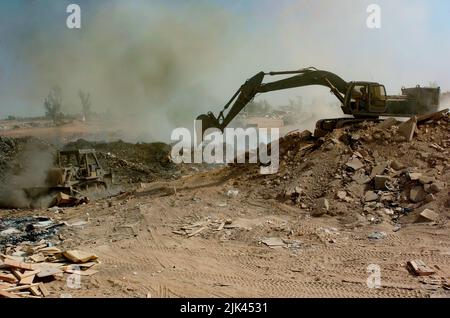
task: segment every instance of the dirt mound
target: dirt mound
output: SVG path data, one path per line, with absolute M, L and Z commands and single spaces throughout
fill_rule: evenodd
M 171 147 L 164 143 L 140 143 L 134 144 L 121 141 L 109 142 L 90 142 L 80 138 L 79 140 L 69 143 L 64 146 L 64 150 L 81 149 L 89 148 L 96 150 L 98 158 L 105 169 L 112 169 L 115 175 L 116 181 L 132 183 L 153 181 L 158 178 L 169 178 L 177 173 L 177 167 L 170 160 L 170 155 Z
M 379 124 L 367 122 L 335 130 L 323 138 L 313 138 L 309 132 L 295 133 L 280 139 L 280 167 L 278 173 L 273 175 L 260 175 L 258 165 L 236 165 L 231 167 L 240 173 L 234 185 L 252 189 L 249 197 L 280 200 L 314 216 L 324 215 L 337 216 L 345 223 L 368 221 L 372 223 L 390 222 L 397 223 L 402 216 L 405 221 L 417 221 L 420 213 L 427 208 L 437 213 L 436 221 L 450 215 L 449 187 L 450 183 L 450 117 L 448 113 L 441 116 L 416 118 L 404 123 L 389 119 Z

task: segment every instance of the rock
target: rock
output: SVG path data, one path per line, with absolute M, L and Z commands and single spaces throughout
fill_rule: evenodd
M 365 174 L 364 170 L 360 169 L 362 170 L 357 171 L 352 177 L 352 181 L 353 180 L 359 184 L 361 185 L 364 184 L 368 183 L 372 180 L 371 179 L 368 175 Z
M 9 228 L 0 232 L 0 236 L 9 236 L 11 235 L 23 233 L 21 231 L 15 228 Z
M 386 208 L 383 210 L 385 214 L 390 216 L 394 215 L 394 211 L 392 209 Z
M 404 169 L 406 167 L 403 164 L 396 160 L 393 160 L 390 165 L 391 167 L 392 168 L 397 171 L 400 170 Z
M 415 186 L 410 190 L 410 194 L 409 197 L 411 201 L 416 203 L 420 202 L 424 200 L 426 196 L 426 192 L 424 190 L 422 186 Z
M 442 183 L 434 182 L 436 183 L 432 183 L 430 187 L 430 191 L 433 193 L 437 193 L 441 192 L 443 188 L 443 184 Z
M 388 129 L 393 126 L 399 123 L 395 118 L 391 117 L 387 119 L 382 121 L 382 122 L 376 125 L 376 128 L 381 129 Z
M 371 179 L 375 177 L 377 175 L 382 175 L 387 166 L 387 162 L 384 162 L 379 164 L 373 168 L 371 173 L 370 176 Z
M 426 175 L 421 175 L 419 178 L 419 182 L 423 185 L 432 183 L 436 181 L 437 180 L 433 177 L 425 176 Z
M 387 183 L 390 179 L 389 176 L 381 175 L 376 175 L 374 178 L 374 186 L 375 190 L 385 190 L 386 188 L 386 181 Z
M 347 162 L 346 165 L 348 167 L 355 171 L 360 169 L 364 167 L 364 164 L 357 158 L 353 158 Z
M 319 199 L 317 208 L 312 212 L 312 216 L 317 217 L 319 217 L 325 214 L 329 211 L 330 208 L 328 200 L 326 198 L 323 198 Z
M 230 197 L 237 197 L 239 193 L 239 191 L 235 189 L 231 189 L 227 191 L 227 196 Z
M 439 215 L 435 212 L 432 210 L 428 209 L 424 209 L 419 215 L 417 222 L 435 222 L 439 219 Z
M 345 200 L 347 196 L 347 193 L 344 191 L 338 191 L 337 194 L 337 198 L 339 198 L 341 200 Z
M 372 191 L 367 191 L 364 197 L 365 202 L 367 202 L 376 201 L 378 198 L 378 194 L 376 192 Z
M 423 175 L 420 173 L 409 173 L 409 177 L 411 181 L 415 181 L 420 179 L 419 178 Z
M 425 202 L 428 203 L 435 201 L 435 196 L 433 194 L 429 193 L 430 194 L 427 194 L 425 198 Z
M 423 185 L 425 192 L 430 193 L 431 193 L 431 184 L 427 184 Z
M 376 240 L 383 239 L 388 236 L 387 235 L 385 232 L 379 232 L 375 231 L 377 232 L 373 232 L 368 235 L 368 238 L 372 240 Z
M 407 121 L 400 124 L 396 134 L 398 134 L 406 138 L 407 141 L 411 141 L 413 138 L 417 125 L 417 118 L 418 117 L 414 116 Z

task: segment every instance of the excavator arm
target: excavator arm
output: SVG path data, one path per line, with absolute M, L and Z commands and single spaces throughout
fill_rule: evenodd
M 202 121 L 202 133 L 210 128 L 217 128 L 223 131 L 228 125 L 242 110 L 258 93 L 262 93 L 298 87 L 313 85 L 320 85 L 328 87 L 335 96 L 344 104 L 344 97 L 347 91 L 348 83 L 335 74 L 327 71 L 318 70 L 313 67 L 295 71 L 268 72 L 270 73 L 260 72 L 246 81 L 233 96 L 224 107 L 216 118 L 212 112 L 198 116 L 197 119 Z M 294 73 L 295 75 L 287 78 L 272 82 L 266 83 L 262 83 L 266 75 L 274 76 L 277 75 L 289 75 Z

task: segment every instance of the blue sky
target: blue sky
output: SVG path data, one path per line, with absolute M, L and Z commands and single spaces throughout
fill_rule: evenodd
M 93 65 L 96 52 L 91 44 L 96 33 L 105 36 L 107 30 L 111 33 L 110 41 L 131 42 L 134 50 L 139 44 L 158 37 L 159 30 L 156 21 L 160 16 L 172 19 L 194 33 L 194 38 L 202 39 L 201 31 L 208 32 L 204 44 L 195 43 L 209 63 L 207 68 L 201 60 L 186 66 L 197 57 L 194 52 L 189 59 L 182 57 L 177 63 L 184 63 L 180 68 L 194 74 L 185 85 L 178 85 L 176 93 L 182 96 L 191 94 L 195 85 L 198 108 L 208 109 L 210 100 L 220 106 L 245 79 L 261 70 L 295 69 L 312 65 L 333 71 L 348 80 L 372 80 L 384 83 L 390 93 L 398 93 L 401 87 L 436 81 L 445 90 L 450 90 L 450 40 L 450 1 L 442 0 L 343 0 L 338 2 L 330 0 L 313 1 L 305 0 L 183 0 L 155 1 L 133 0 L 129 1 L 111 0 L 18 0 L 12 1 L 0 0 L 0 109 L 0 117 L 7 115 L 40 114 L 42 101 L 53 82 L 60 82 L 66 92 L 78 90 L 74 86 L 85 82 L 95 86 L 93 75 L 86 72 L 82 65 Z M 82 30 L 76 31 L 65 29 L 65 8 L 70 3 L 78 3 L 82 9 Z M 366 8 L 369 3 L 378 3 L 382 10 L 382 29 L 370 30 L 365 26 Z M 60 67 L 43 69 L 46 56 L 58 61 L 66 59 L 67 72 L 62 72 Z M 273 102 L 285 103 L 288 97 L 304 94 L 297 90 L 291 94 L 272 94 Z M 168 47 L 179 46 L 176 29 L 170 35 L 175 44 L 164 38 Z M 106 86 L 114 87 L 115 83 L 102 83 L 101 91 L 107 92 Z M 155 28 L 153 37 L 141 28 Z M 109 24 L 98 19 L 108 20 L 109 11 L 114 17 Z M 133 21 L 133 16 L 146 22 L 143 27 L 137 21 Z M 95 79 L 104 82 L 110 79 L 106 75 Z M 128 44 L 120 44 L 120 50 L 128 50 Z M 73 75 L 78 81 L 66 80 Z M 202 72 L 194 73 L 200 66 Z M 76 98 L 68 94 L 68 100 Z M 105 97 L 104 104 L 110 103 Z M 189 45 L 183 42 L 183 48 Z

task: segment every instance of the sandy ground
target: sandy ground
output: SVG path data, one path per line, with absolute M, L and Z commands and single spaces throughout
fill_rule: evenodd
M 95 252 L 99 257 L 98 273 L 92 276 L 82 276 L 80 289 L 69 288 L 65 279 L 46 284 L 53 297 L 450 297 L 450 291 L 443 288 L 441 281 L 450 281 L 450 226 L 447 221 L 432 223 L 414 223 L 417 214 L 402 217 L 400 231 L 390 221 L 371 225 L 359 212 L 357 205 L 339 203 L 340 217 L 327 215 L 316 218 L 310 216 L 310 210 L 276 200 L 275 195 L 280 187 L 274 185 L 274 194 L 266 181 L 250 174 L 243 179 L 246 170 L 222 168 L 207 172 L 197 172 L 175 181 L 159 182 L 142 185 L 137 191 L 71 208 L 64 208 L 62 213 L 56 214 L 50 210 L 0 210 L 0 217 L 15 215 L 43 215 L 72 223 L 77 220 L 90 220 L 85 226 L 66 227 L 61 231 L 62 249 L 74 248 Z M 310 193 L 333 193 L 343 186 L 334 189 L 326 176 L 346 162 L 346 158 L 322 152 L 313 156 L 315 167 L 303 162 L 298 168 L 285 166 L 277 178 L 283 180 L 282 175 L 295 174 L 294 181 L 311 181 Z M 412 166 L 427 167 L 425 163 L 404 155 L 412 151 L 410 144 L 392 144 L 390 148 L 378 146 L 386 157 L 394 157 L 388 152 L 396 150 L 398 158 Z M 432 277 L 418 277 L 407 271 L 406 262 L 421 259 L 437 273 Z M 64 139 L 72 137 L 72 133 L 85 131 L 85 127 L 76 125 L 62 129 Z M 272 248 L 261 242 L 269 238 L 283 239 L 283 247 Z M 377 275 L 370 270 L 379 268 L 381 285 L 378 289 L 367 286 Z M 387 237 L 377 240 L 369 240 L 368 233 L 385 231 Z M 421 144 L 414 144 L 414 149 L 422 151 L 430 143 L 424 138 Z M 449 214 L 442 205 L 435 205 L 436 210 L 442 217 Z M 41 133 L 54 135 L 55 131 L 42 128 Z M 448 186 L 437 197 L 444 198 L 449 191 Z M 227 195 L 230 189 L 237 189 L 238 193 Z M 21 136 L 21 130 L 15 130 L 13 136 Z M 337 155 L 342 150 L 333 148 Z M 334 158 L 341 158 L 341 162 L 335 162 Z M 189 231 L 197 234 L 188 236 Z M 353 219 L 345 219 L 352 214 Z
M 386 224 L 363 226 L 354 228 L 341 223 L 334 217 L 311 218 L 289 206 L 273 200 L 257 200 L 248 198 L 246 189 L 240 189 L 236 197 L 227 196 L 227 190 L 233 186 L 233 176 L 225 169 L 205 174 L 199 174 L 169 183 L 153 184 L 130 195 L 100 201 L 87 205 L 66 209 L 56 216 L 66 220 L 86 219 L 89 213 L 89 223 L 82 227 L 71 227 L 62 231 L 64 247 L 75 247 L 95 252 L 100 258 L 99 273 L 90 277 L 82 277 L 81 289 L 69 289 L 63 280 L 47 284 L 54 297 L 204 297 L 449 297 L 450 293 L 439 286 L 428 283 L 408 272 L 405 266 L 408 260 L 420 259 L 436 270 L 438 276 L 450 278 L 450 242 L 449 225 L 405 224 L 400 231 L 394 232 L 392 227 Z M 213 223 L 197 235 L 190 237 L 178 233 L 182 227 L 205 221 L 221 223 L 230 218 L 232 223 L 217 231 Z M 371 264 L 379 265 L 381 272 L 381 288 L 368 288 L 367 281 L 370 275 L 367 268 Z M 282 248 L 273 249 L 260 242 L 270 237 L 281 237 L 289 244 Z M 366 235 L 374 230 L 385 231 L 389 236 L 379 241 L 370 241 Z M 22 211 L 20 214 L 48 215 L 55 217 L 53 211 Z M 0 217 L 12 213 L 7 211 L 1 211 Z

